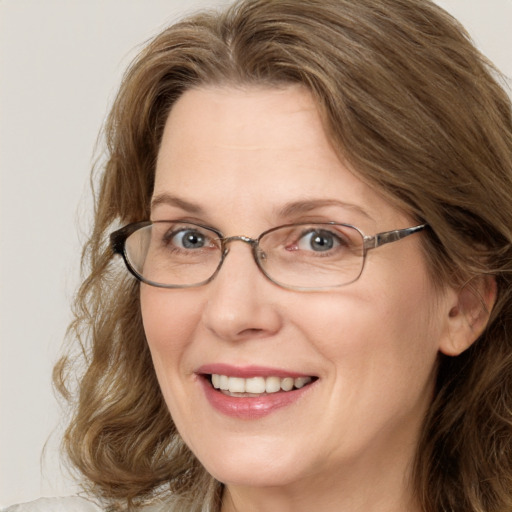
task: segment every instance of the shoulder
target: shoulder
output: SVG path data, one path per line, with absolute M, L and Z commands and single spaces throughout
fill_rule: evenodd
M 13 505 L 6 508 L 1 508 L 0 512 L 106 512 L 96 504 L 88 499 L 77 496 L 64 497 L 42 498 L 30 502 Z M 158 502 L 153 504 L 142 507 L 139 512 L 172 512 L 173 508 L 172 503 L 166 502 Z
M 53 498 L 43 498 L 30 502 L 11 506 L 1 510 L 0 512 L 102 512 L 99 507 L 87 499 L 76 496 L 71 497 Z

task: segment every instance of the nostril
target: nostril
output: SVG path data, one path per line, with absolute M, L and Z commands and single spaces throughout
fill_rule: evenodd
M 244 335 L 253 335 L 258 334 L 265 331 L 263 329 L 255 328 L 249 328 L 240 332 L 239 334 Z

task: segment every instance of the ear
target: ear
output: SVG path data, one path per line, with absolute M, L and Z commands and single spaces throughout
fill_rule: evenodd
M 471 346 L 482 333 L 486 327 L 497 296 L 497 286 L 494 276 L 477 276 L 465 283 L 459 291 L 453 289 L 449 292 L 447 314 L 448 335 L 442 338 L 439 349 L 444 354 L 450 356 L 457 356 Z

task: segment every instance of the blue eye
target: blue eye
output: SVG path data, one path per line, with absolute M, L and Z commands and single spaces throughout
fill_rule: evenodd
M 199 249 L 204 248 L 207 242 L 206 237 L 203 233 L 198 231 L 190 229 L 185 229 L 180 231 L 172 233 L 169 238 L 172 244 L 180 248 L 189 249 Z
M 301 236 L 296 246 L 301 250 L 320 252 L 326 252 L 339 246 L 341 242 L 340 238 L 332 232 L 325 230 L 311 230 Z

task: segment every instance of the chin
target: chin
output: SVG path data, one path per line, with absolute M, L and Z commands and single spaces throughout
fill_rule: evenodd
M 210 456 L 199 453 L 199 459 L 209 473 L 217 480 L 227 485 L 242 486 L 265 487 L 286 486 L 300 479 L 303 471 L 303 464 L 298 465 L 297 462 L 303 460 L 296 455 L 292 457 L 290 452 L 284 453 L 278 448 L 272 448 L 271 446 L 263 447 L 256 442 L 250 449 L 237 449 L 234 445 L 232 449 L 224 450 L 221 454 L 215 453 Z
M 299 475 L 290 473 L 288 468 L 281 467 L 280 465 L 275 466 L 259 464 L 250 465 L 246 465 L 235 467 L 231 465 L 227 466 L 217 465 L 207 470 L 215 479 L 229 486 L 242 487 L 285 487 L 294 483 L 295 481 L 300 480 Z

